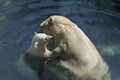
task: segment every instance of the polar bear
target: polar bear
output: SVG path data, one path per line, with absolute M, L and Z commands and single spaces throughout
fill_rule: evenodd
M 37 71 L 37 72 L 42 73 L 43 69 L 44 60 L 48 58 L 49 57 L 51 52 L 46 48 L 46 44 L 47 45 L 49 40 L 53 38 L 52 37 L 43 33 L 35 33 L 34 37 L 33 38 L 30 46 L 26 51 L 25 53 L 20 56 L 20 58 L 17 63 L 17 70 L 21 72 L 23 74 L 29 77 L 33 78 L 37 77 L 37 76 L 36 69 Z
M 70 72 L 68 71 L 72 72 L 73 75 L 78 76 L 72 80 L 110 80 L 110 77 L 108 71 L 108 67 L 97 50 L 94 45 L 91 41 L 79 27 L 73 22 L 67 18 L 63 16 L 55 15 L 53 16 L 51 16 L 40 24 L 41 29 L 43 29 L 43 33 L 44 32 L 48 35 L 52 35 L 55 40 L 55 44 L 54 48 L 60 47 L 58 46 L 63 43 L 67 45 L 67 49 L 64 54 L 60 57 L 59 62 L 56 63 L 58 63 L 64 68 L 69 69 L 66 71 Z M 58 57 L 60 54 L 53 53 L 51 57 Z
M 38 77 L 40 77 L 38 78 L 44 80 L 48 79 L 51 80 L 51 78 L 55 80 L 57 79 L 58 80 L 63 80 L 63 78 L 60 78 L 59 73 L 57 73 L 59 74 L 55 77 L 57 70 L 56 68 L 56 70 L 52 67 L 47 65 L 47 66 L 44 65 L 46 60 L 49 58 L 50 58 L 52 52 L 55 53 L 64 53 L 65 47 L 65 45 L 60 45 L 60 47 L 53 50 L 54 51 L 47 50 L 51 48 L 50 47 L 54 46 L 52 45 L 49 46 L 49 43 L 53 44 L 52 43 L 52 36 L 47 35 L 44 33 L 35 33 L 34 37 L 33 38 L 30 46 L 26 51 L 25 53 L 21 55 L 18 61 L 16 67 L 17 65 L 17 70 L 21 73 L 29 78 L 31 79 L 29 80 L 34 80 L 32 79 L 36 80 L 36 79 L 38 80 L 37 76 Z M 49 76 L 46 76 L 47 75 Z

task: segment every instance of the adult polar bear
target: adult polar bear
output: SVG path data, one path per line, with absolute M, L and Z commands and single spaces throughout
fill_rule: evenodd
M 43 32 L 44 32 L 48 35 L 50 35 L 54 37 L 55 41 L 55 48 L 59 46 L 59 44 L 63 43 L 67 45 L 67 49 L 65 53 L 63 54 L 62 55 L 58 63 L 63 67 L 68 69 L 70 71 L 76 76 L 79 77 L 73 80 L 110 80 L 110 77 L 108 72 L 108 68 L 106 64 L 101 57 L 99 53 L 93 44 L 90 40 L 84 33 L 81 29 L 77 27 L 77 25 L 65 17 L 56 15 L 55 16 L 51 16 L 40 24 L 42 30 L 43 28 Z M 59 54 L 53 53 L 51 57 L 55 57 L 61 55 Z M 57 56 L 54 56 L 55 55 Z

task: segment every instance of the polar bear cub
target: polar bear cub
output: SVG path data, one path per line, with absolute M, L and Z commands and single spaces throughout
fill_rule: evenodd
M 44 33 L 36 33 L 35 31 L 35 34 L 33 38 L 30 46 L 26 51 L 25 53 L 21 55 L 18 61 L 16 67 L 17 65 L 17 70 L 24 75 L 31 79 L 34 79 L 38 77 L 38 75 L 36 71 L 37 70 L 39 70 L 40 73 L 42 73 L 44 61 L 46 59 L 50 56 L 51 52 L 46 48 L 46 46 L 48 43 L 48 41 L 52 39 L 52 37 L 48 35 L 47 35 Z

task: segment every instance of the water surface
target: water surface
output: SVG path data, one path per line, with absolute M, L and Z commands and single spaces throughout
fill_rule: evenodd
M 33 80 L 16 71 L 16 69 L 15 65 L 18 60 L 20 55 L 24 53 L 27 48 L 29 47 L 30 43 L 35 31 L 39 28 L 39 24 L 45 19 L 51 15 L 57 14 L 62 15 L 67 17 L 77 24 L 86 34 L 92 41 L 95 45 L 103 57 L 106 62 L 109 66 L 111 73 L 112 80 L 120 80 L 120 13 L 115 11 L 109 10 L 106 8 L 99 6 L 101 7 L 96 6 L 96 2 L 95 4 L 93 0 L 90 1 L 88 0 L 16 0 L 0 0 L 0 51 L 0 80 Z

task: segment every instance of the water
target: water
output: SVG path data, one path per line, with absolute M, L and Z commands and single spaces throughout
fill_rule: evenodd
M 69 18 L 79 26 L 93 42 L 109 66 L 111 73 L 112 80 L 120 80 L 120 58 L 119 60 L 120 54 L 120 13 L 115 11 L 111 11 L 113 10 L 106 7 L 99 5 L 99 8 L 96 4 L 94 0 L 88 1 L 90 0 L 16 0 L 0 0 L 0 51 L 0 80 L 33 80 L 28 77 L 25 76 L 17 71 L 15 65 L 18 60 L 20 55 L 23 54 L 30 44 L 32 38 L 34 33 L 38 28 L 40 23 L 45 19 L 51 15 L 58 14 L 63 15 Z

